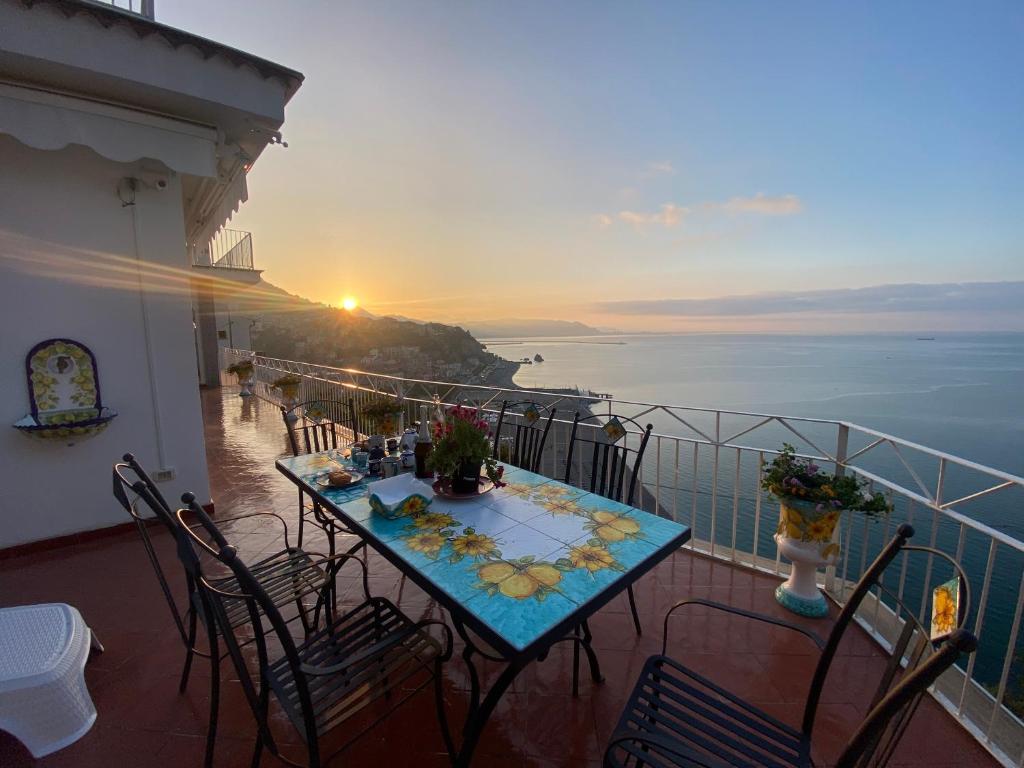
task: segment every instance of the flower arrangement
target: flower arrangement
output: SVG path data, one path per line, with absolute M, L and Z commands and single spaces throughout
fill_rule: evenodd
M 287 387 L 296 387 L 300 385 L 302 380 L 298 375 L 289 373 L 281 376 L 274 380 L 271 385 L 272 387 L 283 390 Z
M 441 419 L 433 422 L 434 447 L 427 461 L 428 467 L 442 477 L 451 479 L 458 476 L 464 467 L 474 467 L 474 472 L 478 472 L 481 465 L 490 480 L 498 487 L 505 485 L 500 481 L 504 470 L 491 455 L 490 428 L 487 422 L 481 418 L 478 410 L 455 405 L 444 411 Z
M 228 373 L 236 375 L 240 380 L 249 379 L 253 375 L 254 367 L 252 360 L 242 360 L 231 364 L 227 369 Z
M 862 512 L 870 516 L 877 516 L 889 513 L 893 509 L 881 493 L 868 494 L 864 491 L 867 482 L 848 475 L 841 476 L 824 472 L 813 460 L 797 458 L 793 445 L 787 443 L 765 470 L 762 480 L 762 487 L 770 492 L 783 504 L 791 501 L 802 502 L 813 507 L 816 512 L 849 510 Z
M 385 397 L 378 397 L 362 406 L 361 413 L 380 429 L 384 433 L 393 432 L 396 428 L 397 416 L 404 412 L 404 406 L 399 400 Z

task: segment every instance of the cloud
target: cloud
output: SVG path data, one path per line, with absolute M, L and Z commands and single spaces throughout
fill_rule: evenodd
M 654 178 L 660 176 L 668 176 L 675 175 L 676 171 L 671 161 L 656 161 L 648 163 L 641 174 L 641 178 L 646 179 Z
M 638 227 L 643 227 L 649 225 L 658 225 L 668 228 L 677 227 L 685 217 L 690 213 L 690 209 L 670 203 L 664 203 L 658 212 L 645 212 L 621 211 L 617 214 L 617 218 L 622 221 Z
M 767 196 L 762 193 L 758 193 L 752 197 L 733 197 L 724 203 L 718 204 L 712 203 L 708 205 L 712 207 L 735 213 L 750 213 L 764 215 L 782 216 L 798 214 L 803 210 L 802 202 L 796 195 L 790 194 L 779 196 Z
M 751 197 L 734 197 L 724 202 L 705 202 L 692 207 L 671 203 L 663 203 L 658 211 L 642 212 L 630 210 L 622 210 L 613 215 L 605 214 L 597 214 L 593 217 L 601 229 L 607 229 L 615 219 L 632 225 L 638 228 L 655 225 L 671 228 L 678 226 L 685 218 L 695 212 L 706 212 L 725 211 L 731 213 L 776 216 L 794 215 L 802 212 L 803 206 L 799 197 L 793 194 L 778 196 L 769 196 L 759 193 Z
M 817 290 L 798 292 L 771 292 L 700 299 L 664 299 L 607 301 L 594 304 L 592 310 L 606 314 L 691 317 L 706 317 L 778 315 L 813 313 L 822 314 L 852 314 L 938 312 L 1008 312 L 1024 316 L 1024 281 L 1008 282 L 882 285 L 855 289 Z

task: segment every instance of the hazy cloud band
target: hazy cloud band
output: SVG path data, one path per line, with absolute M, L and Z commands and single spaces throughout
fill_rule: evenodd
M 1024 281 L 1009 282 L 881 285 L 865 288 L 763 293 L 702 299 L 623 300 L 599 302 L 592 306 L 598 312 L 620 315 L 683 316 L 687 317 L 748 316 L 807 313 L 834 314 L 900 312 L 1016 312 L 1024 314 Z

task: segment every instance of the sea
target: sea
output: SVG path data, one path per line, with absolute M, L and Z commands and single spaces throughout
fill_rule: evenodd
M 847 421 L 1018 476 L 1024 476 L 1024 333 L 895 333 L 866 335 L 735 335 L 729 334 L 635 335 L 483 340 L 491 351 L 511 361 L 542 355 L 543 362 L 521 366 L 513 379 L 518 386 L 548 390 L 574 387 L 615 397 L 611 409 L 629 414 L 645 410 L 622 401 Z M 737 470 L 727 450 L 720 458 L 718 487 L 710 488 L 712 451 L 702 452 L 694 479 L 685 473 L 693 456 L 684 449 L 681 461 L 661 445 L 660 469 L 645 461 L 644 484 L 649 487 L 658 471 L 664 513 L 694 524 L 703 539 L 710 535 L 710 498 L 714 492 L 719 510 L 715 541 L 750 546 L 757 483 L 756 466 L 744 455 Z M 1024 566 L 1024 557 L 1009 545 L 998 546 L 984 621 L 985 632 L 975 674 L 990 684 L 999 678 Z M 1024 492 L 1019 489 L 990 494 L 957 507 L 968 517 L 1024 542 Z M 941 519 L 936 544 L 953 554 L 959 550 L 973 585 L 972 621 L 976 615 L 991 538 Z M 910 451 L 880 446 L 866 455 L 864 466 L 911 489 L 918 480 L 933 488 L 938 462 Z M 856 530 L 848 541 L 852 561 L 878 548 L 893 527 L 873 521 L 862 538 Z M 967 470 L 950 470 L 944 486 L 947 501 L 980 490 L 985 479 Z M 783 440 L 801 444 L 794 435 L 775 423 L 735 441 L 760 448 L 776 447 Z M 661 410 L 644 415 L 662 434 L 693 435 L 678 420 Z M 916 517 L 919 530 L 931 533 L 931 510 L 899 500 L 894 518 Z M 676 411 L 705 433 L 713 427 L 713 413 Z M 734 434 L 757 420 L 728 414 L 722 418 L 723 434 Z M 759 535 L 758 552 L 773 556 L 772 523 Z M 806 438 L 826 440 L 827 429 L 793 422 Z M 735 477 L 741 477 L 736 531 L 731 531 Z M 866 446 L 871 438 L 859 434 L 851 438 L 851 452 Z

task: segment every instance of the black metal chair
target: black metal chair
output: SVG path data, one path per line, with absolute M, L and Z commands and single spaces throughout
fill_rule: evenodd
M 131 517 L 136 526 L 186 651 L 179 687 L 181 693 L 186 689 L 195 656 L 209 658 L 212 666 L 210 718 L 207 743 L 206 766 L 212 765 L 217 723 L 219 692 L 219 656 L 215 622 L 200 602 L 197 584 L 191 572 L 185 571 L 186 591 L 184 611 L 175 598 L 166 573 L 154 546 L 149 529 L 150 520 L 156 519 L 172 534 L 180 560 L 183 552 L 192 552 L 191 539 L 150 477 L 130 453 L 124 455 L 124 463 L 115 463 L 113 470 L 113 494 Z M 222 523 L 269 516 L 277 519 L 283 526 L 285 548 L 253 564 L 252 572 L 278 607 L 296 604 L 296 614 L 290 621 L 300 620 L 307 636 L 318 626 L 320 611 L 331 612 L 334 581 L 329 581 L 330 573 L 324 566 L 325 556 L 309 553 L 289 545 L 287 522 L 277 514 L 257 512 L 220 519 Z M 227 617 L 236 626 L 247 624 L 250 616 L 240 602 Z M 198 621 L 206 627 L 209 653 L 197 649 Z M 212 581 L 226 589 L 236 588 L 235 576 L 227 574 Z M 226 543 L 223 533 L 211 523 L 211 537 L 215 543 Z M 317 597 L 311 623 L 303 600 Z M 153 518 L 146 518 L 139 512 L 140 501 L 153 513 Z
M 550 407 L 528 400 L 511 402 L 504 400 L 495 426 L 493 457 L 498 460 L 532 472 L 539 471 L 545 445 L 556 411 L 555 407 Z M 502 442 L 502 428 L 509 422 L 514 429 L 510 444 Z M 531 421 L 527 414 L 531 408 L 536 409 L 537 418 Z M 541 414 L 548 410 L 547 418 L 543 420 Z M 513 409 L 524 407 L 521 414 Z M 506 415 L 515 419 L 510 422 L 506 421 Z M 508 445 L 507 455 L 503 449 L 503 445 Z
M 289 408 L 281 407 L 290 449 L 293 456 L 338 449 L 357 440 L 359 436 L 359 428 L 353 399 L 346 402 L 329 400 L 311 400 Z M 305 493 L 300 487 L 299 492 L 299 517 L 296 544 L 301 548 L 304 536 L 304 526 L 307 520 L 325 533 L 328 541 L 329 555 L 335 555 L 336 536 L 339 532 L 351 533 L 334 518 L 326 513 L 316 501 L 307 502 Z
M 572 485 L 573 459 L 577 455 L 577 486 L 589 491 L 629 506 L 633 505 L 643 459 L 653 428 L 651 424 L 642 427 L 635 419 L 618 415 L 592 415 L 581 418 L 578 411 L 574 417 L 568 444 L 564 482 Z M 622 445 L 609 439 L 602 426 L 615 418 L 626 432 Z M 626 590 L 636 633 L 642 636 L 642 626 L 639 617 L 632 585 Z M 628 445 L 629 435 L 639 439 L 634 448 Z M 584 445 L 592 445 L 589 456 L 584 455 Z M 592 420 L 598 423 L 588 424 Z
M 349 717 L 380 698 L 401 694 L 373 724 L 374 725 L 433 681 L 439 722 L 450 759 L 455 753 L 445 714 L 442 684 L 442 666 L 452 655 L 452 633 L 443 622 L 432 620 L 412 621 L 388 600 L 370 596 L 365 563 L 354 555 L 341 555 L 331 560 L 329 568 L 332 580 L 342 565 L 352 560 L 360 566 L 365 600 L 358 606 L 330 620 L 325 628 L 296 644 L 272 597 L 254 572 L 243 563 L 232 545 L 211 546 L 192 529 L 187 529 L 195 544 L 231 570 L 235 582 L 229 587 L 204 575 L 199 557 L 185 553 L 186 567 L 199 587 L 200 597 L 216 620 L 257 722 L 257 738 L 251 766 L 257 768 L 264 748 L 290 763 L 279 751 L 269 727 L 269 702 L 272 694 L 304 742 L 310 768 L 316 768 L 353 743 L 355 736 L 326 758 L 320 755 L 320 738 L 346 722 Z M 252 672 L 241 651 L 246 638 L 237 636 L 241 626 L 231 619 L 240 604 L 247 612 L 257 648 L 258 672 Z M 192 500 L 176 514 L 184 527 L 184 515 L 193 515 L 215 540 L 213 524 L 203 510 Z M 270 634 L 281 651 L 273 655 L 261 630 L 263 618 L 270 624 Z M 433 625 L 443 633 L 440 642 L 426 630 Z
M 876 600 L 886 599 L 878 608 L 891 614 L 894 639 L 890 659 L 880 678 L 864 719 L 834 764 L 842 768 L 886 765 L 928 687 L 964 653 L 974 652 L 978 640 L 962 627 L 969 612 L 970 592 L 965 572 L 954 559 L 934 548 L 906 545 L 914 530 L 908 525 L 901 525 L 897 534 L 866 571 L 839 614 L 826 642 L 801 626 L 768 616 L 701 599 L 685 600 L 672 607 L 665 618 L 662 654 L 649 657 L 608 746 L 604 762 L 606 768 L 629 766 L 812 766 L 812 739 L 819 699 L 840 642 L 867 595 L 877 587 Z M 669 622 L 676 610 L 687 605 L 701 605 L 800 633 L 816 644 L 821 652 L 810 686 L 800 729 L 782 722 L 667 656 Z M 960 578 L 961 596 L 953 630 L 935 644 L 912 611 L 882 583 L 882 574 L 899 553 L 924 553 L 947 560 Z

